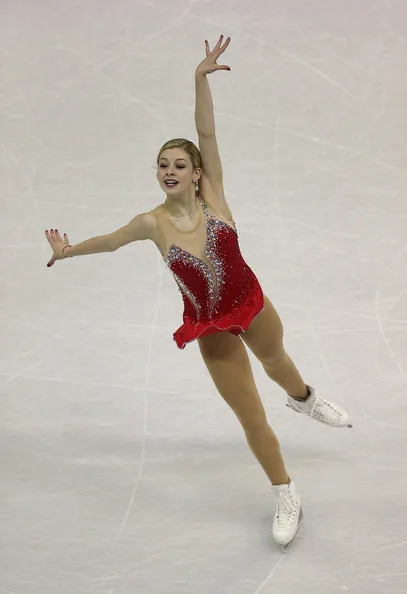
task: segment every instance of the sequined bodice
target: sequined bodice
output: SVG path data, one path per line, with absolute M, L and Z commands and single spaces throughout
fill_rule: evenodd
M 204 258 L 200 258 L 174 243 L 171 244 L 167 254 L 164 259 L 180 289 L 184 303 L 184 320 L 204 322 L 215 319 L 229 312 L 244 301 L 257 280 L 243 259 L 239 247 L 237 233 L 235 229 L 215 216 L 203 199 L 198 200 L 203 213 L 206 230 L 206 241 L 204 253 Z

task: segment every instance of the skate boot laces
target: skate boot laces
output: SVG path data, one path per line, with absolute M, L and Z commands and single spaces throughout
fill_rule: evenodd
M 280 492 L 277 499 L 277 521 L 280 529 L 286 529 L 290 527 L 295 523 L 297 514 L 297 509 L 300 502 L 296 502 L 290 494 L 282 492 Z
M 289 396 L 288 399 L 288 406 L 295 411 L 306 415 L 328 425 L 341 427 L 345 426 L 352 427 L 348 423 L 348 415 L 342 408 L 331 401 L 316 394 L 313 388 L 310 388 L 310 395 L 306 400 L 300 401 Z
M 310 402 L 305 401 L 305 404 L 309 406 L 305 408 L 308 415 L 312 417 L 315 416 L 325 416 L 323 413 L 323 409 L 326 405 L 330 410 L 331 414 L 333 413 L 336 415 L 341 416 L 343 412 L 339 407 L 332 402 L 316 394 L 309 396 Z

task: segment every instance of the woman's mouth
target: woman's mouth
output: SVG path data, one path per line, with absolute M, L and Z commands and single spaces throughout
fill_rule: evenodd
M 164 182 L 167 188 L 168 186 L 168 188 L 175 187 L 178 183 L 178 182 L 174 180 L 168 180 Z

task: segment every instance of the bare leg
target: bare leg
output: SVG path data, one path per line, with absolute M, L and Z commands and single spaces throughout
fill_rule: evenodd
M 308 390 L 300 374 L 289 355 L 286 353 L 283 342 L 283 327 L 279 316 L 275 309 L 266 296 L 264 309 L 251 323 L 246 333 L 242 334 L 242 338 L 247 345 L 256 357 L 260 360 L 267 375 L 279 385 L 291 396 L 296 398 L 305 399 L 308 395 Z
M 270 301 L 265 296 L 265 306 L 263 311 L 252 321 L 247 332 L 241 336 L 243 340 L 260 361 L 268 376 L 281 386 L 292 398 L 288 398 L 288 405 L 297 412 L 305 414 L 327 425 L 334 427 L 351 427 L 348 413 L 338 405 L 325 398 L 318 397 L 313 389 L 309 391 L 300 374 L 291 359 L 285 351 L 283 343 L 283 329 L 280 318 Z M 295 402 L 296 399 L 303 402 Z
M 244 345 L 240 338 L 225 332 L 211 335 L 198 339 L 199 348 L 207 368 L 220 394 L 235 413 L 244 430 L 249 447 L 261 465 L 270 480 L 274 484 L 285 484 L 290 482 L 280 450 L 279 443 L 275 434 L 268 424 L 265 411 L 256 387 L 248 355 Z

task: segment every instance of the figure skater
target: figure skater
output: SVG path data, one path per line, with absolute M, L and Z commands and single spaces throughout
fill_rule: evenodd
M 255 275 L 242 258 L 234 221 L 224 193 L 222 167 L 217 145 L 212 97 L 206 76 L 216 71 L 231 70 L 229 66 L 217 64 L 217 60 L 230 44 L 230 37 L 224 43 L 221 35 L 212 52 L 205 40 L 206 57 L 195 70 L 195 118 L 200 150 L 190 140 L 174 139 L 165 143 L 157 157 L 157 179 L 166 196 L 165 201 L 150 212 L 139 214 L 123 227 L 109 234 L 91 238 L 72 247 L 65 232 L 63 239 L 57 230 L 45 231 L 53 252 L 48 268 L 57 260 L 95 253 L 115 251 L 122 246 L 138 240 L 150 240 L 154 242 L 180 289 L 184 305 L 183 324 L 173 335 L 179 349 L 196 339 L 205 364 L 219 393 L 234 412 L 244 431 L 249 447 L 267 475 L 276 498 L 276 511 L 273 522 L 273 538 L 285 549 L 294 538 L 302 518 L 301 497 L 286 469 L 277 438 L 269 424 L 254 379 L 246 347 L 250 349 L 261 363 L 267 375 L 287 393 L 288 407 L 332 427 L 348 427 L 348 415 L 342 408 L 316 394 L 311 386 L 306 385 L 284 347 L 282 323 L 273 305 L 264 294 Z

